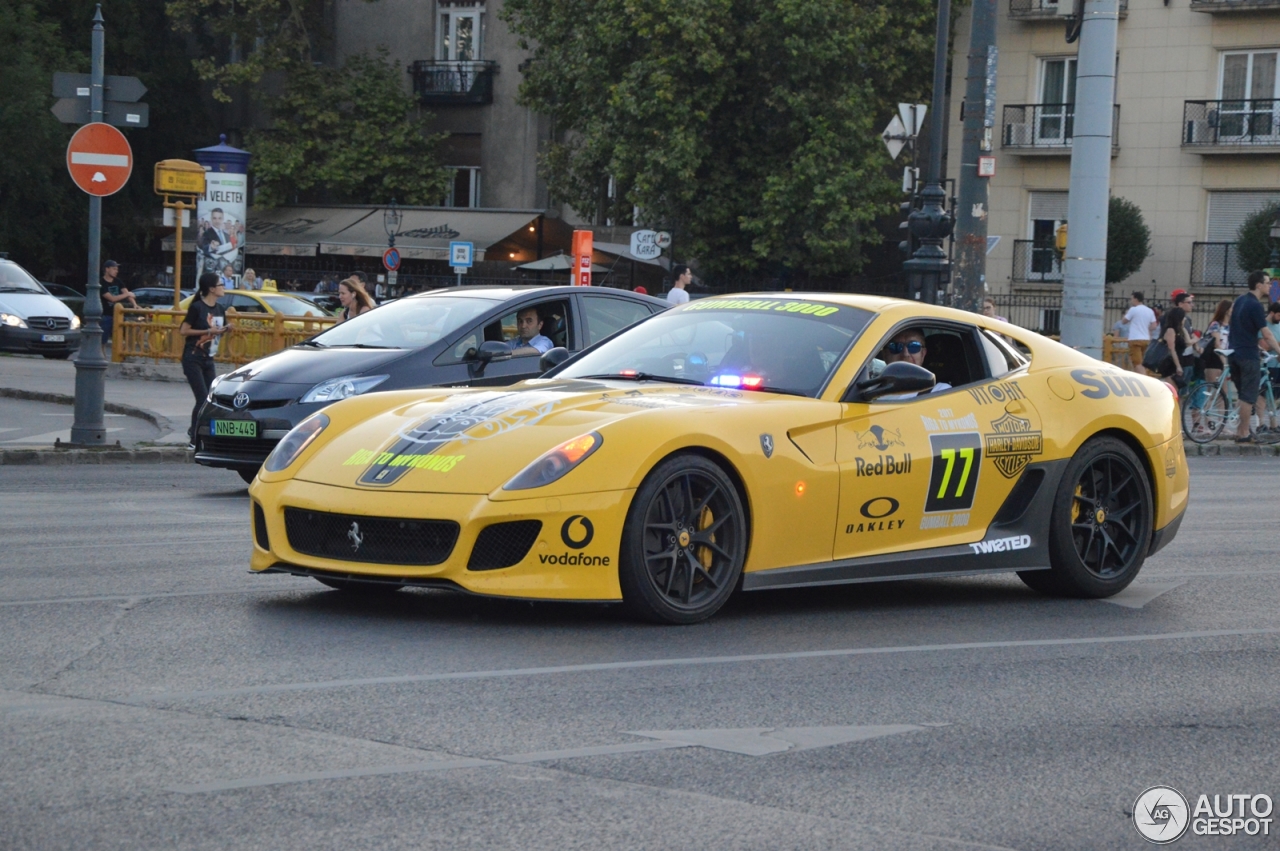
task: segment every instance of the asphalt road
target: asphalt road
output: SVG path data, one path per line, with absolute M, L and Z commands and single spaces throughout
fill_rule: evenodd
M 666 628 L 627 623 L 614 608 L 487 601 L 439 591 L 404 591 L 383 599 L 356 599 L 301 578 L 248 575 L 248 500 L 234 475 L 190 466 L 4 467 L 0 476 L 0 848 L 527 849 L 1134 849 L 1148 847 L 1129 819 L 1136 797 L 1150 786 L 1168 783 L 1186 795 L 1280 794 L 1280 567 L 1276 563 L 1274 498 L 1280 459 L 1193 458 L 1193 505 L 1175 543 L 1150 561 L 1121 603 L 1043 599 L 1011 577 L 946 579 L 745 595 L 703 626 Z M 1276 847 L 1276 823 L 1269 838 L 1183 837 L 1177 848 Z

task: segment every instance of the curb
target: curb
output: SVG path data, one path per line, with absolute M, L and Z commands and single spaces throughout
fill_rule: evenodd
M 160 415 L 148 410 L 129 405 L 104 401 L 104 408 L 106 412 L 130 416 L 145 420 L 165 433 L 174 431 L 171 421 Z M 58 404 L 74 405 L 75 400 L 74 396 L 58 393 L 39 391 L 33 391 L 17 388 L 0 387 L 0 398 L 12 398 Z
M 0 449 L 0 466 L 58 466 L 88 464 L 139 463 L 192 463 L 194 453 L 183 447 L 151 447 L 134 449 L 119 447 L 87 448 L 42 448 Z
M 1251 444 L 1217 443 L 1198 444 L 1188 441 L 1184 441 L 1185 454 L 1189 456 L 1251 456 L 1280 457 L 1280 444 Z

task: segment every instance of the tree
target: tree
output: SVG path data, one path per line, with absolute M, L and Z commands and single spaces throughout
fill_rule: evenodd
M 863 244 L 882 240 L 871 223 L 890 212 L 899 193 L 877 132 L 899 101 L 916 100 L 930 89 L 936 12 L 934 0 L 899 0 L 893 3 L 845 0 L 509 0 L 501 13 L 532 55 L 521 84 L 521 102 L 552 117 L 561 135 L 548 146 L 541 165 L 552 192 L 582 214 L 626 221 L 637 206 L 644 222 L 674 230 L 680 252 L 697 258 L 704 273 L 752 273 L 775 263 L 812 276 L 858 270 Z M 611 177 L 617 190 L 611 199 L 604 190 Z
M 1246 219 L 1239 229 L 1237 235 L 1237 254 L 1239 267 L 1247 272 L 1274 266 L 1271 260 L 1273 249 L 1280 248 L 1280 242 L 1272 239 L 1270 234 L 1272 226 L 1280 215 L 1280 203 L 1274 203 L 1257 211 Z
M 249 132 L 246 144 L 254 153 L 255 205 L 267 207 L 290 202 L 384 202 L 394 197 L 403 203 L 423 205 L 440 203 L 449 183 L 449 173 L 437 164 L 436 150 L 442 135 L 429 136 L 414 99 L 403 90 L 401 66 L 388 62 L 384 53 L 376 57 L 352 56 L 339 68 L 297 65 L 289 74 L 283 95 L 272 100 L 274 129 Z
M 1139 269 L 1150 254 L 1150 231 L 1144 220 L 1141 210 L 1136 204 L 1126 199 L 1112 196 L 1109 203 L 1105 281 L 1110 284 L 1123 281 Z

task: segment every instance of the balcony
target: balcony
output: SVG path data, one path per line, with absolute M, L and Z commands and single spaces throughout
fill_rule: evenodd
M 1237 244 L 1233 242 L 1195 242 L 1193 246 L 1190 286 L 1208 287 L 1241 288 L 1246 284 L 1247 272 L 1241 268 L 1238 261 Z
M 1010 0 L 1010 17 L 1018 20 L 1033 21 L 1061 19 L 1059 13 L 1059 0 Z M 1128 0 L 1119 0 L 1119 12 L 1121 18 L 1127 16 Z M 1072 0 L 1062 0 L 1065 9 L 1072 5 Z M 1246 0 L 1250 2 L 1270 2 L 1270 0 Z M 1196 0 L 1192 0 L 1193 8 Z
M 1051 243 L 1040 243 L 1033 240 L 1014 240 L 1012 281 L 1017 284 L 1036 283 L 1063 283 L 1063 270 L 1056 251 Z
M 1002 147 L 1020 156 L 1062 156 L 1070 154 L 1074 132 L 1074 104 L 1005 105 L 1002 135 Z M 1118 154 L 1119 105 L 1114 105 L 1112 136 L 1112 157 Z
M 1246 100 L 1220 101 L 1187 101 L 1184 105 L 1184 116 L 1182 146 L 1203 154 L 1269 154 L 1280 153 L 1280 100 Z
M 1259 12 L 1280 9 L 1280 0 L 1190 0 L 1190 10 L 1214 14 L 1248 12 Z
M 470 105 L 487 105 L 493 102 L 493 79 L 497 69 L 496 63 L 489 61 L 451 61 L 419 60 L 412 63 L 408 70 L 412 78 L 413 90 L 420 103 L 427 106 Z

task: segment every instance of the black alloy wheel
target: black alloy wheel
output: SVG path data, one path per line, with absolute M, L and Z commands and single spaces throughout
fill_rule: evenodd
M 735 486 L 720 467 L 702 456 L 687 454 L 671 457 L 657 466 L 640 486 L 629 510 L 623 537 L 619 574 L 625 605 L 632 614 L 645 620 L 662 623 L 687 624 L 703 621 L 722 607 L 735 590 L 745 561 L 747 538 L 745 512 Z
M 1152 492 L 1146 471 L 1132 450 L 1123 442 L 1110 436 L 1089 440 L 1070 461 L 1060 483 L 1050 521 L 1049 538 L 1051 570 L 1020 572 L 1022 580 L 1035 590 L 1063 596 L 1095 598 L 1110 597 L 1127 587 L 1137 575 L 1150 547 L 1154 514 Z

